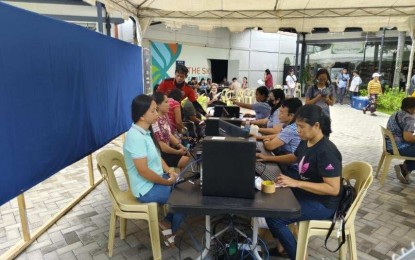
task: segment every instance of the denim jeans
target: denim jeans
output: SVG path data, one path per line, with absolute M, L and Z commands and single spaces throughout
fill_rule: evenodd
M 345 86 L 344 88 L 340 88 L 340 86 L 337 90 L 337 98 L 339 103 L 342 104 L 343 104 L 344 95 L 345 95 L 346 90 Z
M 166 203 L 170 195 L 171 191 L 171 186 L 167 186 L 158 184 L 154 184 L 154 186 L 144 195 L 137 198 L 139 201 L 144 203 L 155 202 L 162 204 Z M 176 231 L 177 231 L 183 221 L 185 217 L 183 214 L 181 214 L 175 213 L 177 214 L 168 213 L 166 217 L 166 221 L 167 219 L 171 224 L 171 228 L 174 235 Z M 167 179 L 170 177 L 166 174 L 163 174 L 163 178 Z
M 297 198 L 301 207 L 301 215 L 296 218 L 266 218 L 267 225 L 274 238 L 279 239 L 280 243 L 282 244 L 290 259 L 296 259 L 296 254 L 297 242 L 289 229 L 287 225 L 296 222 L 306 220 L 321 220 L 330 219 L 334 215 L 335 209 L 330 209 L 325 207 L 324 205 L 317 201 L 312 201 L 305 198 Z
M 415 144 L 411 144 L 411 145 L 405 148 L 399 150 L 400 155 L 405 156 L 415 157 Z M 404 161 L 404 162 L 407 166 L 408 171 L 410 172 L 414 170 L 415 170 L 415 161 L 409 160 Z

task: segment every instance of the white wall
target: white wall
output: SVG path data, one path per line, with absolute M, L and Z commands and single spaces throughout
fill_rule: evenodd
M 292 65 L 294 65 L 294 61 L 296 45 L 296 34 L 291 34 L 267 33 L 255 30 L 247 30 L 240 33 L 233 33 L 231 36 L 231 48 L 230 55 L 231 59 L 240 59 L 240 70 L 239 77 L 241 80 L 244 76 L 248 77 L 249 86 L 254 88 L 258 86 L 257 81 L 259 79 L 263 79 L 265 69 L 269 69 L 273 76 L 274 84 L 281 84 L 282 78 L 283 77 L 284 61 L 287 56 L 290 60 Z
M 208 66 L 207 59 L 239 60 L 239 75 L 227 75 L 229 80 L 235 76 L 237 76 L 240 83 L 244 76 L 248 77 L 249 86 L 254 88 L 258 87 L 257 80 L 263 78 L 265 69 L 269 69 L 273 76 L 274 84 L 281 84 L 283 75 L 284 61 L 287 57 L 291 60 L 291 65 L 295 65 L 296 34 L 284 33 L 265 33 L 261 31 L 253 30 L 246 30 L 240 33 L 230 33 L 228 29 L 224 28 L 219 28 L 212 31 L 201 31 L 194 27 L 184 27 L 179 30 L 173 30 L 167 27 L 163 24 L 157 24 L 149 27 L 144 35 L 143 42 L 143 47 L 149 47 L 149 41 L 157 41 L 169 43 L 180 43 L 184 45 L 182 51 L 186 61 L 186 66 L 199 67 Z M 132 27 L 132 24 L 125 23 L 124 25 L 119 26 L 119 38 L 128 41 L 128 29 L 124 29 L 123 26 Z
M 148 40 L 164 42 L 173 43 L 180 43 L 184 45 L 195 46 L 209 47 L 218 48 L 229 49 L 230 37 L 230 33 L 227 29 L 223 28 L 215 29 L 211 31 L 201 31 L 196 27 L 192 27 L 188 26 L 184 27 L 179 30 L 173 30 L 167 27 L 163 24 L 157 24 L 149 27 L 147 31 L 144 34 L 144 40 Z M 222 58 L 226 59 L 229 57 L 224 57 Z

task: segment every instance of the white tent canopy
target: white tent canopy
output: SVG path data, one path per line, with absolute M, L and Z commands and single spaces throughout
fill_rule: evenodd
M 413 36 L 415 28 L 415 0 L 353 0 L 343 1 L 301 0 L 262 0 L 258 1 L 248 0 L 101 0 L 107 8 L 119 11 L 125 15 L 140 19 L 140 25 L 148 24 L 152 22 L 162 22 L 172 28 L 180 28 L 184 25 L 192 25 L 197 26 L 202 30 L 210 30 L 217 27 L 226 27 L 233 31 L 242 31 L 247 28 L 260 27 L 267 32 L 276 32 L 281 28 L 294 28 L 298 32 L 310 32 L 315 28 L 329 28 L 330 32 L 342 32 L 347 27 L 360 27 L 364 31 L 377 31 L 382 27 L 395 27 L 400 31 L 408 31 Z M 93 4 L 96 0 L 83 0 Z

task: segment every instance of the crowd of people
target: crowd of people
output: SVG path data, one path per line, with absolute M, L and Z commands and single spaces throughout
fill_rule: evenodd
M 315 76 L 315 84 L 308 87 L 305 96 L 305 105 L 299 98 L 295 98 L 281 90 L 261 86 L 256 89 L 256 103 L 250 104 L 234 101 L 235 105 L 255 111 L 256 119 L 251 119 L 251 123 L 259 126 L 259 134 L 252 136 L 264 144 L 265 149 L 273 151 L 273 155 L 255 154 L 258 160 L 279 163 L 282 172 L 275 181 L 278 185 L 291 188 L 301 207 L 301 216 L 293 218 L 265 218 L 272 235 L 277 239 L 277 247 L 270 251 L 275 255 L 296 259 L 296 240 L 288 228 L 288 224 L 304 220 L 320 220 L 332 218 L 341 198 L 342 155 L 329 138 L 331 131 L 330 106 L 335 105 L 335 91 L 330 82 L 330 73 L 325 69 L 320 69 Z M 140 95 L 133 100 L 131 109 L 133 124 L 127 134 L 123 149 L 132 191 L 139 202 L 151 202 L 166 203 L 171 192 L 170 188 L 178 174 L 172 168 L 182 169 L 189 161 L 189 151 L 182 143 L 180 133 L 183 126 L 183 117 L 199 125 L 203 123 L 203 116 L 208 116 L 196 99 L 200 92 L 208 91 L 208 105 L 220 104 L 220 97 L 217 84 L 202 80 L 198 83 L 194 80 L 188 83 L 184 82 L 188 72 L 185 66 L 177 66 L 174 78 L 163 80 L 152 96 Z M 387 126 L 393 134 L 400 153 L 405 156 L 415 156 L 414 118 L 415 110 L 415 97 L 403 98 L 401 109 L 390 117 Z M 168 214 L 165 219 L 159 221 L 159 225 L 167 245 L 173 246 L 176 232 L 185 216 L 178 214 Z M 355 70 L 352 78 L 347 76 L 347 70 L 343 70 L 338 81 L 337 96 L 344 97 L 347 88 L 351 96 L 355 96 L 362 81 Z M 415 161 L 406 161 L 394 167 L 398 179 L 403 183 L 409 183 L 410 172 L 415 169 Z M 375 99 L 381 92 L 378 73 L 374 73 L 373 78 L 368 85 L 368 93 Z M 233 88 L 241 88 L 244 84 L 234 84 Z M 386 146 L 392 154 L 390 141 Z M 336 100 L 341 104 L 344 99 Z M 232 88 L 233 81 L 228 87 Z

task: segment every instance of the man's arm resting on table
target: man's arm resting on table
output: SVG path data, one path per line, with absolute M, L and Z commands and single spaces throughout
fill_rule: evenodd
M 274 136 L 271 139 L 275 137 L 274 135 L 275 135 L 281 132 L 282 128 L 282 124 L 278 124 L 273 127 L 271 128 L 260 128 L 259 131 L 261 134 L 270 135 Z
M 277 135 L 278 134 L 268 134 L 270 135 L 255 136 L 257 140 L 262 140 L 267 139 L 271 140 L 275 138 Z
M 264 118 L 262 119 L 254 120 L 250 121 L 250 124 L 253 125 L 266 126 L 267 122 L 268 122 L 268 118 Z
M 295 163 L 297 158 L 296 157 L 294 154 L 288 154 L 276 156 L 270 155 L 258 154 L 257 157 L 266 161 L 269 162 L 281 163 L 286 164 L 291 164 Z

